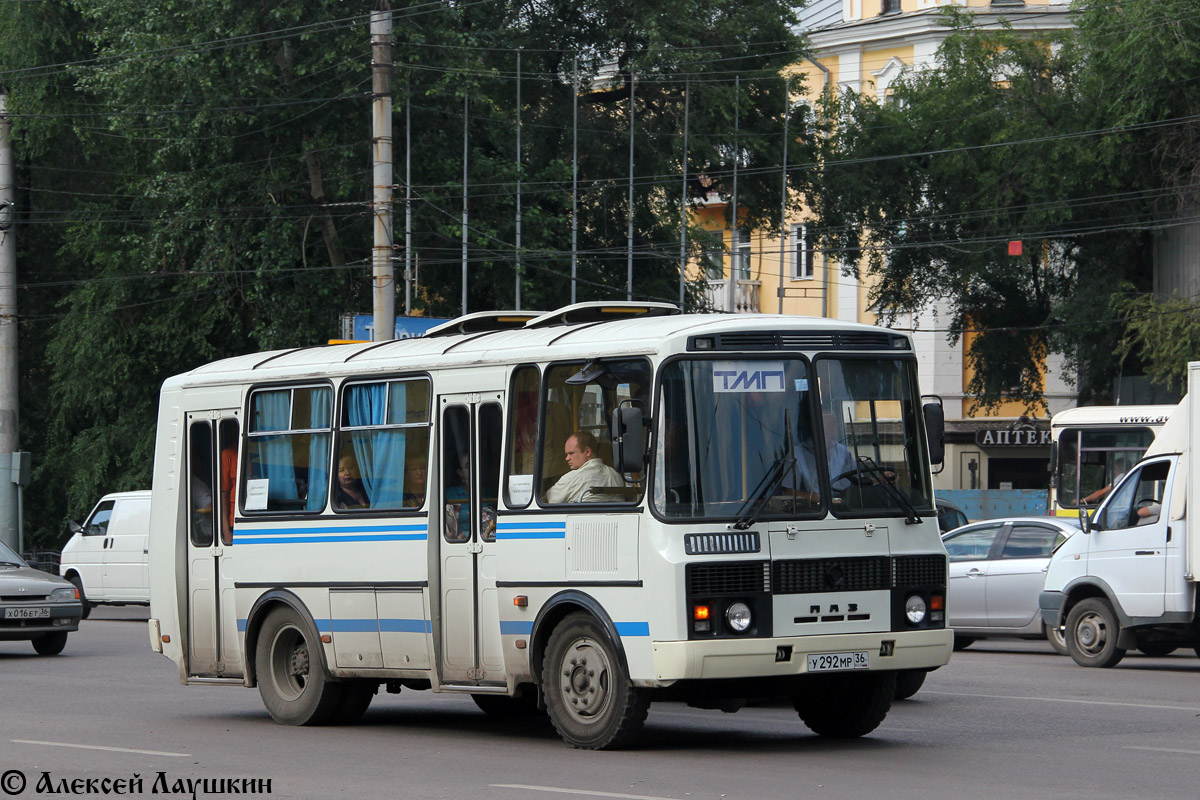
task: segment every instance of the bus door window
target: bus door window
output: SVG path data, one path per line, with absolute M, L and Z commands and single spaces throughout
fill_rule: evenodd
M 464 406 L 451 406 L 443 412 L 441 477 L 443 489 L 444 538 L 450 542 L 465 542 L 470 540 L 472 531 L 471 502 L 472 473 L 470 410 Z
M 207 547 L 212 545 L 214 538 L 214 461 L 212 427 L 209 421 L 194 421 L 189 428 L 188 488 L 189 532 L 191 543 L 197 547 Z
M 534 474 L 537 456 L 538 408 L 538 393 L 540 385 L 540 374 L 537 366 L 525 365 L 514 370 L 510 395 L 509 443 L 505 489 L 505 505 L 511 509 L 526 508 L 533 497 Z
M 219 449 L 218 491 L 216 495 L 218 502 L 217 510 L 221 541 L 226 545 L 232 544 L 234 520 L 236 513 L 236 491 L 238 471 L 238 442 L 239 426 L 235 419 L 225 419 L 220 422 L 218 427 Z
M 478 478 L 480 510 L 480 536 L 483 541 L 494 541 L 496 530 L 496 511 L 498 504 L 502 444 L 503 414 L 500 404 L 489 403 L 479 407 L 477 420 L 478 434 Z

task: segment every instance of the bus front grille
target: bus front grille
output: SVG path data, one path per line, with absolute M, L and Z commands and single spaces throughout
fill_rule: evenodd
M 827 592 L 885 590 L 892 587 L 892 574 L 891 559 L 884 556 L 857 557 L 776 561 L 774 565 L 772 584 L 776 594 L 791 594 Z
M 894 586 L 903 588 L 926 587 L 947 587 L 947 558 L 939 554 L 928 554 L 926 555 L 899 556 L 894 559 Z
M 769 591 L 770 587 L 770 564 L 765 561 L 718 563 L 696 563 L 687 565 L 687 592 L 689 596 L 717 596 Z

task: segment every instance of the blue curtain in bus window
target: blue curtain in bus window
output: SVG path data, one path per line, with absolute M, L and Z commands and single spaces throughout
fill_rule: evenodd
M 274 501 L 281 501 L 285 506 L 299 501 L 291 437 L 283 435 L 258 437 L 254 439 L 258 464 L 258 477 L 265 477 L 269 480 L 268 493 L 269 507 L 276 508 Z M 287 431 L 290 426 L 290 390 L 255 393 L 253 400 L 253 408 L 255 431 Z
M 374 430 L 369 432 L 357 432 L 351 436 L 365 491 L 373 509 L 403 506 L 403 482 L 405 443 L 405 430 Z M 385 383 L 351 386 L 347 392 L 347 419 L 350 426 L 385 425 L 388 388 Z M 399 401 L 393 395 L 392 404 L 404 405 L 405 388 L 403 384 L 392 384 L 392 393 L 401 395 Z
M 306 510 L 319 511 L 325 507 L 329 481 L 330 433 L 313 433 L 310 438 L 309 447 L 309 472 L 308 493 L 305 505 Z M 327 388 L 312 389 L 310 420 L 310 428 L 314 430 L 327 430 L 331 428 L 331 390 Z

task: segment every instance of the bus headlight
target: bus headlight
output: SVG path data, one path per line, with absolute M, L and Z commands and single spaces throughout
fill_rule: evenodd
M 752 619 L 751 611 L 747 604 L 739 601 L 731 604 L 727 607 L 725 614 L 725 618 L 729 628 L 735 632 L 740 633 L 744 632 L 750 627 Z
M 925 600 L 919 594 L 913 594 L 908 597 L 905 604 L 905 612 L 908 622 L 913 625 L 919 625 L 925 620 L 927 612 L 927 606 Z

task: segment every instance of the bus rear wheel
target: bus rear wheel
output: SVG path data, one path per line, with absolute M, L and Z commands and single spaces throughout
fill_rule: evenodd
M 646 690 L 635 687 L 622 664 L 615 647 L 600 624 L 588 614 L 576 613 L 568 616 L 554 629 L 546 645 L 542 686 L 550 719 L 562 739 L 575 748 L 596 750 L 617 748 L 631 743 L 639 734 L 648 713 L 649 696 Z
M 255 663 L 260 694 L 269 713 L 278 723 L 290 725 L 320 725 L 330 723 L 342 705 L 343 685 L 329 680 L 324 674 L 316 641 L 310 641 L 306 625 L 298 612 L 287 606 L 280 606 L 268 614 L 259 633 L 255 654 Z
M 804 724 L 815 733 L 825 738 L 854 738 L 863 736 L 874 730 L 886 716 L 896 692 L 897 673 L 893 671 L 862 673 L 834 673 L 809 677 L 804 684 L 804 691 L 794 699 L 794 706 Z

